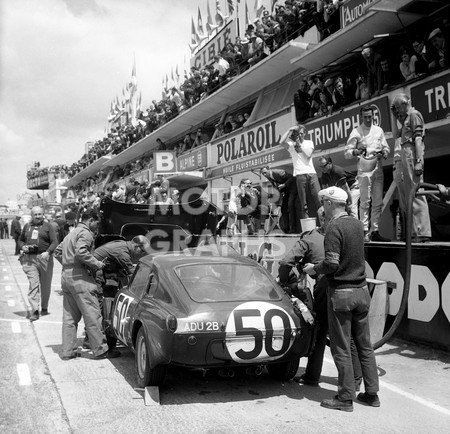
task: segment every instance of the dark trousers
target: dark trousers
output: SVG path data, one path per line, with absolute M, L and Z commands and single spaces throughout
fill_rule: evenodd
M 327 296 L 329 329 L 331 350 L 338 373 L 338 395 L 340 400 L 355 400 L 355 375 L 352 361 L 351 346 L 351 338 L 353 338 L 360 363 L 366 392 L 373 394 L 377 393 L 379 389 L 378 375 L 374 352 L 370 339 L 368 313 L 371 299 L 367 286 L 359 288 L 329 289 Z
M 20 233 L 18 236 L 14 235 L 15 245 L 15 255 L 19 255 L 20 254 L 20 250 L 19 241 Z
M 308 190 L 310 194 L 315 206 L 315 213 L 319 209 L 321 205 L 319 196 L 318 194 L 320 190 L 320 184 L 316 173 L 296 175 L 296 181 L 298 196 L 300 203 L 301 210 L 300 211 L 300 219 L 309 218 L 307 196 Z

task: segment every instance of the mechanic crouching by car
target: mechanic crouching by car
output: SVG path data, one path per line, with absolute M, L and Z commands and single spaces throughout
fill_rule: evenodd
M 324 234 L 326 227 L 326 222 L 323 206 L 317 210 L 319 222 L 319 227 L 301 234 L 300 238 L 286 255 L 280 262 L 278 272 L 279 282 L 281 286 L 290 288 L 292 294 L 305 302 L 307 298 L 304 291 L 310 291 L 306 288 L 298 288 L 298 282 L 303 282 L 304 274 L 302 270 L 303 264 L 310 263 L 316 264 L 322 261 L 325 257 L 324 248 Z M 313 309 L 316 314 L 315 320 L 316 328 L 316 339 L 312 353 L 309 356 L 305 372 L 302 376 L 293 378 L 295 382 L 312 386 L 317 386 L 319 382 L 322 368 L 328 330 L 327 310 L 326 293 L 328 284 L 324 274 L 316 277 L 316 283 L 314 287 L 314 296 Z M 295 266 L 299 270 L 300 278 L 299 280 L 293 269 Z
M 115 358 L 120 356 L 120 352 L 108 348 L 105 335 L 102 328 L 102 318 L 97 295 L 97 285 L 91 271 L 103 268 L 105 264 L 94 257 L 91 252 L 94 242 L 94 235 L 97 230 L 99 217 L 95 209 L 88 209 L 81 215 L 81 220 L 77 227 L 67 235 L 55 251 L 54 256 L 62 265 L 61 283 L 63 294 L 62 356 L 62 360 L 69 360 L 77 357 L 77 329 L 79 321 L 83 317 L 86 331 L 89 335 L 91 347 L 95 359 Z

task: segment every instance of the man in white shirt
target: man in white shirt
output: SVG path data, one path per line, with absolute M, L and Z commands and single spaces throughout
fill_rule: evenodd
M 390 152 L 390 149 L 385 137 L 382 128 L 373 124 L 373 107 L 370 105 L 366 105 L 361 108 L 360 113 L 362 123 L 352 131 L 347 142 L 344 153 L 346 159 L 357 157 L 358 180 L 360 188 L 360 200 L 359 217 L 364 227 L 365 241 L 377 241 L 381 242 L 391 241 L 379 235 L 379 222 L 381 215 L 383 200 L 383 194 L 384 176 L 381 162 L 381 158 L 386 159 Z
M 312 155 L 314 151 L 314 145 L 312 141 L 305 139 L 307 131 L 305 125 L 300 125 L 289 128 L 291 129 L 284 133 L 280 140 L 280 145 L 284 147 L 290 153 L 293 164 L 293 174 L 296 179 L 297 188 L 300 204 L 300 219 L 309 218 L 307 196 L 308 190 L 315 205 L 314 216 L 321 205 L 318 193 L 321 189 L 316 171 L 313 164 Z

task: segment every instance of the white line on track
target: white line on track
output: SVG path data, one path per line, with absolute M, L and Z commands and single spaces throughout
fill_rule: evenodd
M 31 379 L 29 369 L 27 364 L 25 363 L 21 363 L 17 364 L 17 371 L 19 379 L 19 385 L 23 386 L 30 385 L 31 385 Z
M 20 320 L 14 319 L 0 318 L 0 322 L 12 322 L 16 321 L 22 323 L 29 323 L 31 322 L 27 319 Z M 34 324 L 40 323 L 45 324 L 57 324 L 61 325 L 62 323 L 62 321 L 52 321 L 39 319 L 38 321 L 34 322 Z
M 10 291 L 11 290 L 11 286 L 7 285 L 5 285 L 5 291 Z
M 20 322 L 16 321 L 12 322 L 11 323 L 11 328 L 13 333 L 21 333 L 21 327 Z
M 9 280 L 9 276 L 3 276 L 4 281 L 5 280 Z
M 2 270 L 3 272 L 7 272 L 7 268 L 3 268 Z M 2 265 L 3 265 L 3 264 L 2 263 Z
M 405 391 L 396 386 L 386 382 L 379 380 L 380 386 L 393 392 L 401 395 L 420 404 L 430 408 L 446 415 L 450 417 L 450 410 L 435 404 L 432 402 L 418 396 Z M 334 365 L 334 360 L 328 357 L 324 357 L 324 361 Z
M 15 301 L 11 299 L 9 299 L 8 302 L 7 301 L 9 307 L 14 307 L 15 305 Z

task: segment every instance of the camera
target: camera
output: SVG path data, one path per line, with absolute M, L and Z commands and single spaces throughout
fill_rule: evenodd
M 38 246 L 36 245 L 27 245 L 28 249 L 28 254 L 37 254 L 38 250 Z
M 299 130 L 297 129 L 294 130 L 293 129 L 290 135 L 290 139 L 294 141 L 296 141 L 298 139 L 299 135 Z

